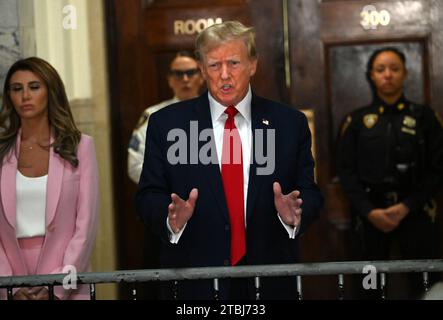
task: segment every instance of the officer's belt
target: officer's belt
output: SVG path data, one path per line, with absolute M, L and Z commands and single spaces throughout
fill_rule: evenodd
M 407 196 L 404 192 L 398 190 L 386 188 L 372 187 L 366 187 L 366 191 L 369 195 L 370 199 L 376 204 L 380 206 L 386 207 L 391 206 L 400 202 Z

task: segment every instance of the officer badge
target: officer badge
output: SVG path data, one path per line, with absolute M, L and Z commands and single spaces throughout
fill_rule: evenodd
M 364 116 L 363 121 L 364 125 L 369 129 L 371 129 L 377 123 L 378 119 L 378 115 L 376 114 L 368 114 Z
M 415 128 L 416 126 L 416 119 L 410 116 L 406 115 L 403 120 L 403 125 L 409 128 Z

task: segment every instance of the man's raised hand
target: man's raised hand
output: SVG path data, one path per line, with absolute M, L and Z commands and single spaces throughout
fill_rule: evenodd
M 198 189 L 194 188 L 190 192 L 188 200 L 184 200 L 180 198 L 177 194 L 173 193 L 171 195 L 171 202 L 168 207 L 168 211 L 169 225 L 174 233 L 178 233 L 192 216 L 198 196 Z
M 286 195 L 283 194 L 281 188 L 280 184 L 278 182 L 274 182 L 273 186 L 274 196 L 274 203 L 278 213 L 283 222 L 287 225 L 294 226 L 294 227 L 299 225 L 301 221 L 301 217 L 302 211 L 301 207 L 303 199 L 299 198 L 300 192 L 297 190 L 295 190 Z

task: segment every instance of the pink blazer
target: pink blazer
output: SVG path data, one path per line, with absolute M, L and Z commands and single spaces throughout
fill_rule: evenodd
M 82 134 L 77 153 L 79 164 L 77 168 L 73 167 L 50 148 L 46 203 L 46 231 L 45 238 L 37 266 L 37 274 L 52 274 L 63 273 L 63 268 L 68 265 L 75 266 L 77 272 L 84 272 L 90 270 L 90 258 L 95 239 L 98 220 L 98 199 L 99 195 L 98 178 L 98 171 L 94 143 L 90 136 Z M 13 151 L 10 157 L 4 158 L 0 171 L 0 276 L 23 275 L 29 275 L 26 265 L 21 254 L 16 236 L 16 185 L 17 163 L 16 155 Z M 62 286 L 55 287 L 54 291 L 57 296 L 63 299 L 89 299 L 89 293 L 88 286 L 83 285 L 74 290 L 64 290 Z M 0 290 L 0 296 L 5 296 L 5 290 Z M 17 141 L 17 151 L 20 146 L 20 137 Z

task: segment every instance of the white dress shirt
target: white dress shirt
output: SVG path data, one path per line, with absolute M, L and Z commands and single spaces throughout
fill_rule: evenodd
M 246 222 L 246 216 L 247 200 L 249 177 L 252 149 L 252 135 L 251 112 L 251 105 L 252 93 L 250 87 L 247 94 L 235 107 L 238 111 L 238 112 L 234 119 L 235 125 L 239 133 L 242 145 L 243 174 L 244 176 L 244 204 L 245 212 L 244 216 L 245 220 L 245 227 L 247 227 Z M 213 130 L 218 162 L 221 170 L 224 127 L 228 116 L 225 112 L 226 108 L 214 99 L 208 91 L 208 96 L 210 108 Z M 177 233 L 173 232 L 169 225 L 169 219 L 167 219 L 167 227 L 171 234 L 170 239 L 170 243 L 177 243 L 181 236 L 187 224 Z M 278 216 L 281 222 L 287 231 L 290 238 L 293 239 L 298 232 L 298 228 L 284 224 L 279 215 Z

